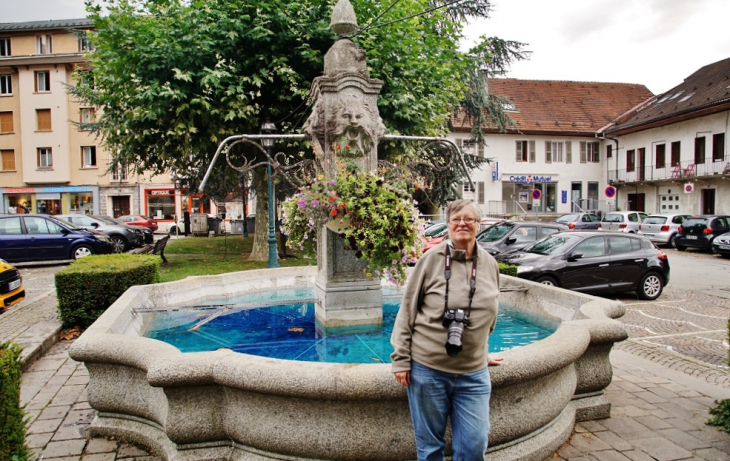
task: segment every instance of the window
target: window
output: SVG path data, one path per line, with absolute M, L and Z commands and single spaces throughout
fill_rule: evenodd
M 480 143 L 473 139 L 457 139 L 456 142 L 457 146 L 461 148 L 465 154 L 473 155 L 481 157 L 484 157 L 484 145 Z
M 82 167 L 86 168 L 95 167 L 97 166 L 96 157 L 96 146 L 85 146 L 81 147 L 82 155 Z
M 52 152 L 51 148 L 37 148 L 37 162 L 38 168 L 51 168 L 53 164 L 52 161 Z
M 626 164 L 626 170 L 627 172 L 631 172 L 635 171 L 635 150 L 629 150 L 627 151 Z
M 111 173 L 112 181 L 128 181 L 128 172 L 126 167 L 124 168 L 119 168 L 118 166 L 113 168 Z
M 0 75 L 0 95 L 12 95 L 12 80 L 11 75 Z
M 535 163 L 535 141 L 528 141 L 516 141 L 516 151 L 515 158 L 516 162 L 526 162 Z
M 11 133 L 14 131 L 13 118 L 13 112 L 9 111 L 7 112 L 0 112 L 0 133 Z
M 86 72 L 81 73 L 80 78 L 80 82 L 82 87 L 87 87 L 94 88 L 94 80 L 92 71 L 88 71 Z
M 606 254 L 605 247 L 604 239 L 601 235 L 600 237 L 592 237 L 585 240 L 579 244 L 574 248 L 572 252 L 573 254 L 580 253 L 583 255 L 583 258 L 587 258 L 604 256 Z
M 581 163 L 599 163 L 600 159 L 599 150 L 600 142 L 581 142 Z M 613 147 L 609 145 L 608 148 Z M 607 151 L 610 152 L 610 149 Z
M 639 241 L 630 237 L 619 236 L 609 235 L 608 239 L 610 247 L 610 254 L 615 255 L 629 253 L 633 251 L 637 251 L 640 249 L 640 245 Z
M 724 156 L 725 133 L 713 134 L 713 162 L 722 161 Z
M 655 162 L 656 168 L 664 168 L 666 163 L 665 159 L 666 153 L 666 144 L 657 144 L 655 150 Z
M 478 182 L 477 185 L 477 191 L 478 189 L 477 198 L 477 202 L 480 204 L 484 204 L 485 198 L 485 183 L 483 182 Z
M 11 42 L 9 37 L 5 37 L 7 38 L 0 38 L 0 56 L 11 56 Z
M 554 142 L 546 141 L 545 145 L 546 151 L 545 162 L 550 163 L 554 162 L 559 163 L 563 162 L 563 142 Z
M 2 234 L 18 235 L 23 234 L 20 219 L 20 217 L 8 217 L 0 219 L 0 230 Z
M 78 128 L 81 130 L 89 130 L 91 127 L 87 126 L 95 121 L 95 108 L 81 108 L 80 111 L 80 122 L 81 126 Z
M 87 33 L 83 33 L 83 35 L 78 38 L 78 48 L 79 52 L 85 52 L 92 51 L 93 47 L 89 39 L 86 34 Z
M 694 163 L 697 164 L 705 164 L 705 137 L 696 137 L 695 140 Z
M 606 158 L 612 158 L 613 150 L 613 146 L 609 144 L 609 145 L 606 146 Z
M 681 152 L 680 149 L 681 143 L 680 141 L 675 141 L 677 142 L 672 142 L 671 147 L 671 165 L 672 167 L 676 166 L 680 164 L 680 156 Z
M 565 162 L 569 164 L 572 163 L 572 141 L 566 141 L 565 144 Z
M 35 78 L 36 76 L 35 82 L 36 86 L 35 88 L 36 92 L 50 92 L 50 71 L 41 71 L 35 73 Z
M 51 109 L 36 109 L 37 117 L 37 131 L 52 131 L 51 120 Z
M 43 36 L 37 36 L 37 54 L 52 54 L 52 35 L 45 35 Z
M 471 183 L 467 181 L 463 183 L 463 192 L 472 193 L 475 191 L 473 183 Z
M 15 166 L 15 159 L 14 150 L 10 149 L 4 149 L 0 151 L 0 155 L 2 158 L 2 171 L 15 171 L 16 167 Z

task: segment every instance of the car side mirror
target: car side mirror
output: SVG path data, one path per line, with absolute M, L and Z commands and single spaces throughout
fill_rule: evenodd
M 584 254 L 580 252 L 576 252 L 571 254 L 568 256 L 568 261 L 574 261 L 580 259 L 584 256 Z
M 506 245 L 507 244 L 512 244 L 516 242 L 518 240 L 514 237 L 510 237 L 505 240 Z
M 61 232 L 64 235 L 68 235 L 70 232 L 70 230 L 65 228 L 63 228 L 62 227 Z
M 95 222 L 94 221 L 91 225 L 92 227 L 97 228 L 99 227 L 99 224 Z

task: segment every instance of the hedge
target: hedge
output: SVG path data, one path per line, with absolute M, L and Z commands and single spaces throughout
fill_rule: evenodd
M 16 344 L 5 342 L 0 345 L 0 461 L 23 461 L 29 459 L 31 452 L 25 443 L 27 418 L 23 409 L 20 404 L 20 388 L 22 369 L 21 348 Z
M 54 274 L 60 319 L 66 327 L 77 325 L 84 328 L 90 325 L 131 286 L 158 283 L 160 278 L 160 260 L 159 256 L 128 254 L 115 254 L 111 255 L 95 255 L 76 260 L 68 267 Z
M 517 266 L 499 262 L 498 265 L 500 274 L 502 274 L 517 277 Z

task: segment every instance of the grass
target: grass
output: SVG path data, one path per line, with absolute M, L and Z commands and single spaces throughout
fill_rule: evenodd
M 212 238 L 204 237 L 171 238 L 165 248 L 165 255 L 169 263 L 162 266 L 160 283 L 183 279 L 189 276 L 211 275 L 248 270 L 267 268 L 267 261 L 249 261 L 248 257 L 251 251 L 253 243 L 253 236 L 245 239 L 240 236 L 222 236 Z M 280 267 L 286 267 L 316 265 L 316 260 L 303 258 L 298 254 L 289 249 L 287 258 L 279 260 Z

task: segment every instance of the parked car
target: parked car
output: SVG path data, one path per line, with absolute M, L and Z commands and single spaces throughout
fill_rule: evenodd
M 590 213 L 571 213 L 558 217 L 555 222 L 568 226 L 569 229 L 574 230 L 594 230 L 598 229 L 601 220 L 597 215 Z
M 479 232 L 482 232 L 488 228 L 498 223 L 505 221 L 504 219 L 498 218 L 497 218 L 486 217 L 481 219 L 480 224 Z
M 678 233 L 679 228 L 683 221 L 692 216 L 684 214 L 659 214 L 657 215 L 650 215 L 645 218 L 639 226 L 638 234 L 646 236 L 651 241 L 657 244 L 667 245 L 673 248 L 676 247 L 675 239 Z
M 94 229 L 100 231 L 109 236 L 112 241 L 112 253 L 118 253 L 125 252 L 132 248 L 142 246 L 145 240 L 142 228 L 130 226 L 120 222 L 116 222 L 109 218 L 103 216 L 76 214 L 70 214 L 66 215 L 55 215 L 56 218 L 64 220 L 84 229 Z
M 158 223 L 155 218 L 148 217 L 143 215 L 125 215 L 117 218 L 120 221 L 128 225 L 146 227 L 153 231 L 157 231 L 158 227 Z
M 493 256 L 508 251 L 513 251 L 524 247 L 542 238 L 542 237 L 568 229 L 566 225 L 554 223 L 547 223 L 528 221 L 503 221 L 492 226 L 479 233 L 476 238 L 478 244 Z
M 0 259 L 0 313 L 2 313 L 7 309 L 23 300 L 25 296 L 25 292 L 22 283 L 22 278 L 19 271 L 5 260 Z
M 25 214 L 23 215 L 8 215 L 0 216 L 0 258 L 12 263 L 21 262 L 56 260 L 73 260 L 93 254 L 106 254 L 111 252 L 111 239 L 100 231 L 83 229 L 72 224 L 47 215 L 39 214 Z
M 448 227 L 446 223 L 436 224 L 430 227 L 425 231 L 426 243 L 423 249 L 424 252 L 437 245 L 442 242 L 444 238 L 448 236 Z
M 550 235 L 516 252 L 496 256 L 498 261 L 516 265 L 519 277 L 545 284 L 586 293 L 611 293 L 629 291 L 635 291 L 641 299 L 652 300 L 658 298 L 670 279 L 670 268 L 667 255 L 646 238 L 636 235 L 607 234 L 595 231 L 563 232 Z
M 682 251 L 689 247 L 698 248 L 704 251 L 711 251 L 714 239 L 730 230 L 730 216 L 692 216 L 684 221 L 678 230 L 677 236 L 675 240 L 677 250 Z
M 154 231 L 148 227 L 136 226 L 130 226 L 115 218 L 108 216 L 103 216 L 103 218 L 114 223 L 115 224 L 128 226 L 141 231 L 143 236 L 143 244 L 149 244 L 154 243 Z
M 598 229 L 604 231 L 615 231 L 629 233 L 634 233 L 638 232 L 638 228 L 642 221 L 646 218 L 647 214 L 642 212 L 632 211 L 619 211 L 606 213 L 599 224 Z
M 730 257 L 730 232 L 728 232 L 723 234 L 716 237 L 712 242 L 712 251 L 724 257 Z

